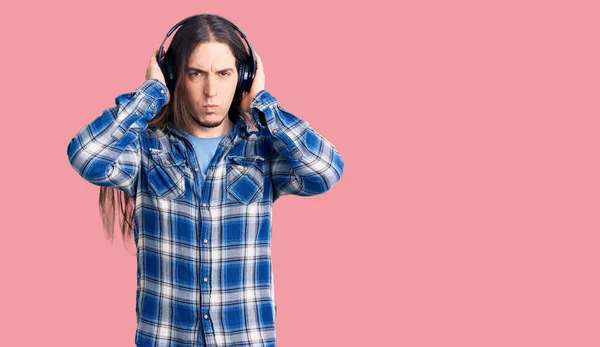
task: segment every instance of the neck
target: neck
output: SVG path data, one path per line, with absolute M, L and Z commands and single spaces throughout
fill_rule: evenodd
M 192 121 L 184 130 L 188 133 L 196 137 L 203 138 L 213 138 L 223 136 L 229 133 L 233 127 L 233 122 L 227 117 L 219 126 L 212 128 L 203 127 L 192 117 Z

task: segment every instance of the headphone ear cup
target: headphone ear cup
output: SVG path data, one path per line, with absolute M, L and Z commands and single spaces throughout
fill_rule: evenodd
M 163 72 L 167 86 L 169 89 L 172 94 L 175 86 L 176 77 L 174 69 L 172 64 L 167 60 L 166 59 L 164 63 L 165 69 L 164 67 Z
M 245 77 L 247 73 L 246 65 L 243 62 L 238 65 L 238 80 L 237 87 L 236 87 L 239 91 L 241 93 L 247 90 L 244 88 L 246 88 Z
M 254 75 L 254 71 L 252 68 L 253 65 L 251 61 L 252 60 L 243 62 L 244 77 L 243 82 L 244 90 L 246 91 L 250 91 L 255 76 Z

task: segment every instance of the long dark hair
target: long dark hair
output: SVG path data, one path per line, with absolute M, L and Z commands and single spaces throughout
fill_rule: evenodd
M 236 61 L 236 69 L 240 61 L 248 59 L 250 55 L 243 40 L 237 31 L 222 17 L 211 14 L 202 14 L 196 16 L 177 29 L 166 52 L 165 57 L 174 61 L 177 77 L 174 91 L 170 91 L 171 95 L 169 101 L 148 123 L 148 129 L 164 129 L 168 122 L 172 122 L 175 127 L 180 129 L 185 127 L 189 121 L 185 100 L 186 94 L 184 82 L 190 55 L 199 44 L 210 42 L 218 42 L 228 45 Z M 114 218 L 118 217 L 122 235 L 124 240 L 133 235 L 133 229 L 135 205 L 133 199 L 122 191 L 111 187 L 100 187 L 99 202 L 100 213 L 107 237 L 112 243 L 114 239 Z M 239 116 L 239 109 L 242 96 L 241 92 L 236 90 L 233 100 L 228 112 L 228 116 L 234 124 Z

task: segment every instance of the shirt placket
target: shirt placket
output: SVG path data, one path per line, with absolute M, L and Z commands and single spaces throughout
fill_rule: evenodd
M 199 221 L 200 225 L 196 230 L 200 230 L 200 234 L 197 239 L 201 240 L 200 248 L 200 285 L 199 283 L 201 304 L 200 311 L 201 314 L 200 321 L 201 326 L 198 330 L 197 342 L 199 347 L 206 346 L 204 340 L 211 338 L 212 343 L 207 344 L 216 346 L 213 328 L 210 319 L 209 307 L 210 295 L 210 273 L 211 235 L 212 223 L 210 211 L 210 182 L 214 182 L 214 171 L 213 167 L 233 145 L 239 141 L 241 133 L 239 129 L 235 129 L 233 133 L 223 138 L 219 144 L 215 153 L 209 164 L 204 180 L 200 180 L 201 173 L 197 159 L 193 146 L 189 140 L 175 129 L 174 132 L 185 141 L 188 152 L 189 163 L 194 167 L 193 171 L 194 183 L 196 185 L 201 181 L 204 181 L 201 187 L 196 186 L 197 193 L 200 215 Z

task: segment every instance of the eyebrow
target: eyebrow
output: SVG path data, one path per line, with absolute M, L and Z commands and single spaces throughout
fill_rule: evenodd
M 188 71 L 192 71 L 205 72 L 207 71 L 198 68 L 192 67 L 188 68 Z M 233 72 L 233 68 L 228 68 L 220 70 L 219 69 L 218 73 L 225 72 Z

